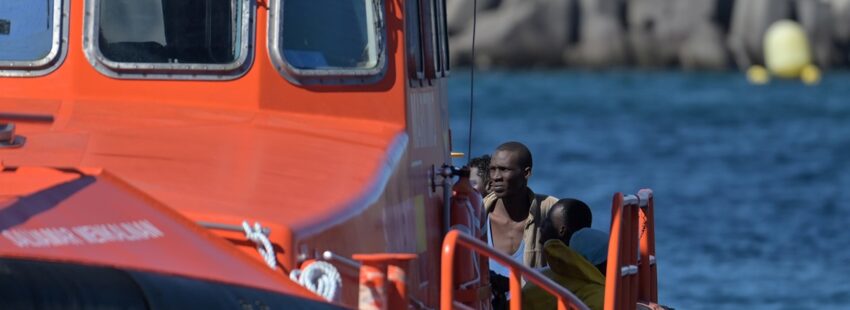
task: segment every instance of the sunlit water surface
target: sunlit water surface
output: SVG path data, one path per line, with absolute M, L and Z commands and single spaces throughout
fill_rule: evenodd
M 680 309 L 731 308 L 850 308 L 850 206 L 847 202 L 850 185 L 850 73 L 831 73 L 816 87 L 807 87 L 796 81 L 776 81 L 766 86 L 750 86 L 739 73 L 526 71 L 492 71 L 476 73 L 472 153 L 477 156 L 489 152 L 502 141 L 515 140 L 527 143 L 534 155 L 534 169 L 530 184 L 535 191 L 562 197 L 576 197 L 592 205 L 595 227 L 607 230 L 612 194 L 617 191 L 632 193 L 646 186 L 655 190 L 660 301 Z M 469 109 L 469 74 L 463 69 L 455 69 L 449 84 L 454 150 L 466 152 Z

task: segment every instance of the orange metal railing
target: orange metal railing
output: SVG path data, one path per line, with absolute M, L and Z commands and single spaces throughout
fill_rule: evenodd
M 456 230 L 451 230 L 444 239 L 441 261 L 441 283 L 440 308 L 446 310 L 459 308 L 468 309 L 469 307 L 455 301 L 454 273 L 455 253 L 458 246 L 471 250 L 481 255 L 486 256 L 508 267 L 510 271 L 509 281 L 510 295 L 510 309 L 517 310 L 521 309 L 522 300 L 521 291 L 521 277 L 525 277 L 526 280 L 537 285 L 557 298 L 559 310 L 573 309 L 590 310 L 576 296 L 555 282 L 547 278 L 540 273 L 515 261 L 504 254 L 500 253 L 474 237 Z
M 655 265 L 655 247 L 652 191 L 648 189 L 643 189 L 636 195 L 623 196 L 622 192 L 614 195 L 612 206 L 612 216 L 606 274 L 605 295 L 605 310 L 635 309 L 637 301 L 657 303 L 657 273 Z
M 610 233 L 607 268 L 606 272 L 605 299 L 604 310 L 635 309 L 637 293 L 634 298 L 631 297 L 632 293 L 637 291 L 636 273 L 632 275 L 633 267 L 636 272 L 637 250 L 637 208 L 635 204 L 627 203 L 622 193 L 616 193 L 613 198 L 612 209 L 612 217 Z
M 640 227 L 639 231 L 640 245 L 640 259 L 638 267 L 638 273 L 640 292 L 639 290 L 638 300 L 647 301 L 654 303 L 658 303 L 657 282 L 657 271 L 655 253 L 654 209 L 653 191 L 649 189 L 643 189 L 638 192 L 638 197 L 642 203 L 645 200 L 646 204 L 640 203 Z

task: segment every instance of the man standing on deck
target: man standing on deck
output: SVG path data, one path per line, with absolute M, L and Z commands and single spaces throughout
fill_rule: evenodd
M 535 194 L 527 185 L 532 172 L 532 157 L 528 148 L 520 142 L 508 142 L 499 146 L 492 155 L 489 167 L 491 192 L 484 200 L 484 206 L 488 213 L 486 229 L 490 246 L 529 267 L 536 268 L 544 267 L 546 263 L 541 253 L 540 228 L 552 205 L 558 201 L 553 196 Z M 509 276 L 508 269 L 490 259 L 491 279 L 494 289 L 494 308 L 499 308 L 499 297 L 506 288 L 499 288 L 499 275 L 505 277 Z

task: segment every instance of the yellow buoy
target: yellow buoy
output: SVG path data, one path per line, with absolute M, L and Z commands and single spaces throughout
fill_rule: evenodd
M 801 79 L 805 84 L 810 85 L 816 84 L 820 81 L 821 77 L 821 73 L 817 66 L 811 65 L 806 65 L 802 70 L 800 76 Z
M 758 65 L 755 65 L 750 67 L 747 71 L 747 77 L 749 82 L 756 85 L 761 85 L 765 84 L 769 82 L 770 78 L 768 71 L 762 66 Z
M 766 31 L 763 44 L 765 57 L 765 63 L 769 71 L 775 75 L 784 78 L 796 78 L 801 77 L 802 70 L 811 64 L 811 54 L 808 39 L 804 29 L 796 22 L 789 20 L 781 20 L 772 24 Z

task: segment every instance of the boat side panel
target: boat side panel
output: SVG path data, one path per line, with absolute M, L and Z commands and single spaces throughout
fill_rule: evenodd
M 31 142 L 20 151 L 0 151 L 0 159 L 27 165 L 94 166 L 110 171 L 146 193 L 195 220 L 212 218 L 224 221 L 255 220 L 267 223 L 278 232 L 271 235 L 283 252 L 277 258 L 288 267 L 305 246 L 308 253 L 326 249 L 345 255 L 374 252 L 409 252 L 421 254 L 409 276 L 413 297 L 428 304 L 437 305 L 436 281 L 440 235 L 440 195 L 431 191 L 427 171 L 448 161 L 448 137 L 444 83 L 408 92 L 405 68 L 402 0 L 388 0 L 386 11 L 388 68 L 382 81 L 367 86 L 295 86 L 286 81 L 271 64 L 265 44 L 268 16 L 262 5 L 258 9 L 255 53 L 252 67 L 243 77 L 230 81 L 199 81 L 119 80 L 102 75 L 90 65 L 83 52 L 83 1 L 72 1 L 68 57 L 53 74 L 36 78 L 1 78 L 0 108 L 7 112 L 35 112 L 55 115 L 53 125 L 29 125 L 20 131 Z M 400 131 L 409 138 L 397 162 L 389 168 L 386 156 Z M 348 219 L 341 222 L 316 220 L 344 213 Z M 384 187 L 369 187 L 384 174 L 389 176 Z M 357 200 L 370 195 L 377 197 L 371 200 Z M 25 101 L 41 103 L 26 107 Z M 299 186 L 316 189 L 303 192 Z M 311 208 L 319 199 L 323 205 Z M 338 177 L 342 185 L 332 183 Z

